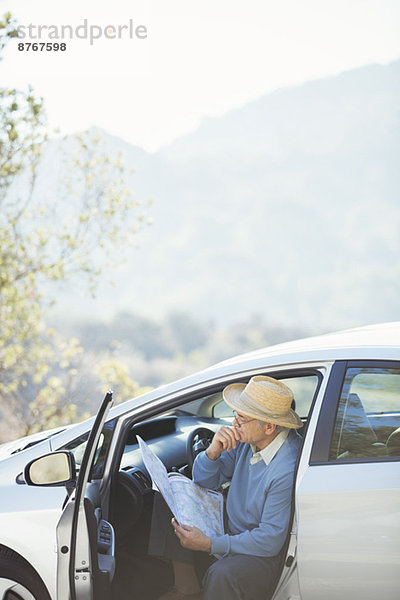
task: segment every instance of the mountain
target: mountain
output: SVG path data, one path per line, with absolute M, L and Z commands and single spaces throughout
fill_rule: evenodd
M 372 65 L 274 92 L 218 118 L 206 118 L 196 131 L 151 154 L 107 135 L 110 150 L 122 149 L 137 169 L 131 184 L 138 198 L 155 198 L 150 211 L 155 223 L 138 236 L 139 249 L 123 249 L 127 263 L 114 273 L 115 289 L 102 286 L 97 302 L 86 304 L 88 311 L 109 314 L 126 307 L 141 314 L 159 317 L 173 309 L 185 310 L 203 319 L 213 319 L 217 322 L 232 322 L 250 314 L 261 315 L 268 322 L 321 329 L 400 319 L 400 205 L 398 200 L 400 132 L 400 60 L 388 65 Z M 62 303 L 81 309 L 86 305 L 63 290 Z

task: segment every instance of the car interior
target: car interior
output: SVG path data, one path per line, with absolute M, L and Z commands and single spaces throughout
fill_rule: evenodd
M 171 566 L 161 559 L 150 557 L 147 552 L 155 491 L 142 459 L 136 436 L 140 436 L 162 460 L 168 472 L 178 471 L 190 477 L 194 457 L 199 452 L 207 448 L 216 429 L 228 421 L 206 417 L 192 416 L 179 409 L 170 413 L 133 426 L 128 435 L 111 501 L 111 521 L 115 529 L 116 539 L 116 556 L 117 570 L 113 586 L 113 597 L 123 599 L 128 597 L 146 600 L 156 598 L 160 595 L 173 583 Z
M 115 483 L 112 487 L 110 520 L 115 528 L 116 540 L 116 573 L 113 584 L 113 598 L 120 600 L 152 600 L 164 593 L 173 582 L 171 566 L 163 559 L 149 556 L 147 552 L 152 516 L 154 493 L 150 477 L 144 465 L 136 436 L 139 435 L 162 461 L 169 472 L 178 471 L 190 478 L 194 458 L 198 453 L 207 448 L 216 430 L 222 425 L 231 424 L 233 416 L 231 408 L 222 401 L 222 389 L 205 396 L 192 399 L 150 419 L 132 425 L 126 435 L 118 471 L 116 475 Z M 318 373 L 305 373 L 300 377 L 290 378 L 282 380 L 293 388 L 299 399 L 299 412 L 305 422 L 320 379 Z M 201 565 L 199 565 L 199 577 L 201 577 Z

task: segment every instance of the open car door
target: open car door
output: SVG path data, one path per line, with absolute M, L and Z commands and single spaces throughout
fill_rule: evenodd
M 66 504 L 57 526 L 57 551 L 58 555 L 57 578 L 57 600 L 109 600 L 111 596 L 111 585 L 115 570 L 114 541 L 114 531 L 112 525 L 102 518 L 100 491 L 100 481 L 91 479 L 92 468 L 96 455 L 102 430 L 108 413 L 113 403 L 112 393 L 110 390 L 104 398 L 89 436 L 79 472 L 75 490 L 71 495 Z

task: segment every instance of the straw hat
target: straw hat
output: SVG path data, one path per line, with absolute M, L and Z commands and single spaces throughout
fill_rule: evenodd
M 293 398 L 293 393 L 285 384 L 273 378 L 261 375 L 251 378 L 247 384 L 238 383 L 227 386 L 223 391 L 223 398 L 228 405 L 239 412 L 256 419 L 269 422 L 289 428 L 300 428 L 303 424 L 296 412 L 291 409 L 291 405 Z

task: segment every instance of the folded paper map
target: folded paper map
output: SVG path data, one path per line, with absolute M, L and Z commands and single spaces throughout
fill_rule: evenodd
M 179 473 L 168 473 L 164 465 L 140 436 L 137 436 L 144 463 L 152 479 L 153 483 L 160 492 L 164 498 L 174 516 L 181 525 L 195 526 L 202 530 L 207 536 L 218 535 L 223 535 L 224 531 L 223 518 L 223 496 L 218 492 L 200 486 L 187 477 Z

